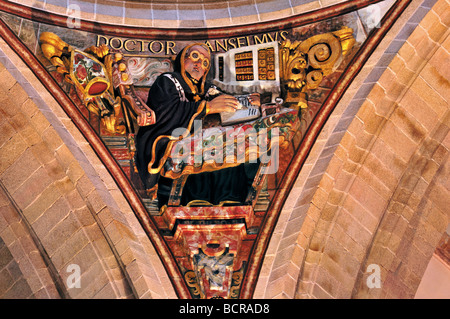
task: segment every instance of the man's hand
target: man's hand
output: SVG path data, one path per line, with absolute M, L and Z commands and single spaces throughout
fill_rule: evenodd
M 225 112 L 235 112 L 238 108 L 239 103 L 237 99 L 230 95 L 224 94 L 217 97 L 216 97 L 208 103 L 209 107 L 208 114 L 218 113 Z
M 260 106 L 261 105 L 260 98 L 260 93 L 252 93 L 251 95 L 250 93 L 249 99 L 250 103 L 254 105 Z

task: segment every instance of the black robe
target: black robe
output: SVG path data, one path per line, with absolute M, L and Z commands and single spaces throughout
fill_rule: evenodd
M 168 202 L 172 181 L 157 174 L 149 174 L 148 165 L 152 158 L 152 146 L 159 135 L 170 135 L 176 128 L 187 128 L 192 119 L 203 119 L 206 115 L 206 108 L 203 94 L 194 94 L 180 72 L 173 72 L 169 74 L 176 78 L 183 88 L 185 99 L 181 98 L 174 82 L 164 74 L 157 78 L 150 90 L 147 103 L 155 112 L 156 121 L 154 125 L 139 128 L 136 138 L 136 153 L 135 160 L 138 171 L 146 189 L 150 189 L 158 183 L 158 201 L 160 207 Z M 190 175 L 187 180 L 182 194 L 181 205 L 185 205 L 193 200 L 204 200 L 216 205 L 224 201 L 235 201 L 244 203 L 258 166 L 254 164 L 242 165 L 217 171 Z M 165 151 L 169 140 L 165 138 L 157 143 L 155 154 L 156 156 L 153 167 L 157 167 Z M 197 95 L 201 100 L 195 101 Z
M 183 86 L 187 101 L 180 100 L 179 92 L 171 79 L 163 74 L 156 79 L 149 92 L 147 105 L 152 108 L 155 113 L 156 123 L 150 126 L 140 127 L 136 136 L 136 164 L 138 171 L 146 189 L 150 189 L 158 182 L 159 174 L 149 174 L 148 169 L 148 165 L 152 158 L 152 147 L 156 139 L 162 135 L 171 135 L 174 130 L 180 128 L 187 128 L 189 123 L 199 109 L 201 101 L 195 102 L 191 91 L 179 73 L 170 73 Z M 158 167 L 160 160 L 164 154 L 169 138 L 164 138 L 157 143 L 155 151 L 154 168 Z M 197 119 L 202 119 L 206 114 L 206 106 L 197 116 Z

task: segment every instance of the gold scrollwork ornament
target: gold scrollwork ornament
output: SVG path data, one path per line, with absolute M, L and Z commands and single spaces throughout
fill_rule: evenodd
M 194 297 L 202 299 L 204 298 L 204 296 L 200 288 L 199 284 L 197 280 L 197 277 L 194 271 L 187 271 L 184 275 L 186 283 L 190 290 L 193 296 Z
M 80 51 L 70 46 L 55 34 L 50 32 L 43 32 L 40 36 L 41 49 L 44 55 L 52 64 L 56 69 L 56 71 L 64 76 L 65 82 L 75 86 L 78 95 L 89 111 L 100 117 L 102 123 L 106 130 L 112 133 L 125 134 L 125 126 L 118 123 L 117 119 L 121 111 L 121 97 L 115 96 L 112 84 L 112 58 L 109 49 L 105 44 L 98 47 L 92 46 L 84 51 Z M 87 79 L 86 64 L 95 65 L 97 67 L 96 72 L 97 76 L 91 79 Z M 74 57 L 85 60 L 86 63 L 81 68 Z M 78 65 L 77 69 L 73 68 Z
M 307 108 L 307 91 L 318 88 L 324 77 L 328 76 L 337 69 L 343 58 L 353 47 L 356 41 L 353 36 L 353 29 L 345 27 L 340 30 L 335 32 L 316 35 L 303 41 L 298 41 L 291 42 L 289 39 L 283 42 L 280 47 L 280 63 L 281 61 L 280 73 L 282 89 L 286 98 L 286 102 L 297 102 L 297 108 Z
M 230 288 L 230 298 L 232 299 L 236 299 L 239 297 L 240 289 L 243 277 L 242 272 L 243 271 L 236 271 L 238 272 L 234 272 L 232 276 L 232 284 Z

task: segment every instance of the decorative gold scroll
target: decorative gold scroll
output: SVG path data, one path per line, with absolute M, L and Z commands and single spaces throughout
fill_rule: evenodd
M 280 47 L 280 72 L 281 86 L 287 102 L 297 102 L 297 108 L 307 108 L 306 95 L 308 91 L 318 88 L 323 78 L 336 70 L 343 58 L 353 47 L 356 41 L 353 36 L 353 29 L 344 26 L 341 30 L 335 32 L 316 35 L 303 41 L 297 41 L 291 42 L 289 39 L 283 42 Z
M 116 120 L 121 112 L 121 100 L 120 96 L 115 96 L 112 81 L 112 71 L 113 57 L 109 53 L 109 48 L 104 45 L 97 47 L 91 47 L 83 51 L 78 50 L 67 44 L 55 34 L 50 32 L 43 32 L 40 36 L 41 49 L 45 57 L 56 67 L 56 71 L 64 76 L 64 80 L 68 83 L 75 86 L 78 95 L 83 103 L 90 112 L 95 114 L 101 118 L 102 124 L 108 132 L 123 134 L 125 133 L 125 127 Z M 83 59 L 83 65 L 78 64 Z

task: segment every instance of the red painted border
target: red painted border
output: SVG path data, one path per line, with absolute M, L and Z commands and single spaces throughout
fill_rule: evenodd
M 351 0 L 338 4 L 282 19 L 257 23 L 250 25 L 242 25 L 225 27 L 203 28 L 186 28 L 180 29 L 124 26 L 101 23 L 85 20 L 81 20 L 78 30 L 105 35 L 128 38 L 136 38 L 149 40 L 156 39 L 160 39 L 163 33 L 165 39 L 170 40 L 189 40 L 216 39 L 224 38 L 255 33 L 255 29 L 259 33 L 263 33 L 293 28 L 327 19 L 333 17 L 354 11 L 384 0 Z M 24 18 L 43 23 L 67 28 L 67 16 L 47 12 L 40 9 L 25 6 L 3 0 L 0 0 L 0 10 Z

